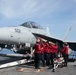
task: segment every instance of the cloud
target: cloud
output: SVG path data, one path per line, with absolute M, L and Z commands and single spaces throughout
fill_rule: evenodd
M 74 0 L 72 1 L 76 2 L 76 0 Z
M 37 17 L 41 16 L 55 12 L 58 8 L 58 6 L 61 0 L 58 1 L 54 0 L 49 1 L 51 0 L 41 0 L 43 1 L 39 0 L 0 0 L 0 13 L 7 18 L 13 18 L 26 17 L 28 16 L 31 17 L 35 16 L 34 17 L 36 16 Z
M 1 17 L 5 19 L 5 20 L 8 19 L 15 19 L 13 20 L 17 19 L 15 20 L 20 19 L 21 21 L 22 17 L 25 21 L 25 19 L 28 20 L 31 18 L 31 19 L 36 20 L 34 19 L 39 18 L 40 22 L 41 20 L 46 21 L 48 22 L 46 22 L 46 26 L 50 21 L 50 23 L 55 25 L 70 24 L 68 23 L 72 21 L 72 19 L 74 20 L 76 20 L 76 17 L 75 19 L 74 18 L 76 14 L 76 10 L 75 12 L 76 7 L 74 3 L 73 5 L 74 2 L 71 0 L 0 0 L 0 17 L 1 15 L 0 20 L 1 18 Z M 45 26 L 45 22 L 44 23 Z

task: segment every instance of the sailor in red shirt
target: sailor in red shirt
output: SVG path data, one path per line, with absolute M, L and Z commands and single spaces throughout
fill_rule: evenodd
M 45 63 L 44 52 L 45 46 L 45 42 L 41 40 L 42 42 L 41 43 L 43 48 L 41 52 L 41 60 L 43 64 L 43 67 L 45 67 Z
M 46 65 L 49 66 L 50 64 L 50 45 L 48 41 L 45 43 L 45 46 L 44 51 L 45 55 Z
M 51 60 L 51 67 L 48 68 L 54 67 L 53 59 L 56 58 L 57 58 L 58 50 L 58 44 L 56 43 L 51 43 L 51 48 L 50 46 L 51 50 L 50 48 Z
M 58 44 L 56 43 L 57 44 L 52 44 L 52 53 L 58 54 L 56 53 L 58 53 Z
M 67 66 L 68 60 L 68 45 L 69 44 L 65 43 L 64 42 L 63 47 L 61 51 L 62 55 L 63 56 L 65 61 L 64 66 L 68 67 Z
M 37 37 L 36 43 L 34 49 L 35 47 L 35 68 L 38 69 L 39 69 L 40 65 L 40 60 L 42 60 L 43 64 L 43 66 L 45 66 L 44 55 L 44 49 L 42 44 L 41 39 L 40 37 Z

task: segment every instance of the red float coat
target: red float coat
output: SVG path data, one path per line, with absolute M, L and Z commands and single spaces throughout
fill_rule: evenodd
M 42 54 L 44 54 L 45 45 L 46 44 L 42 43 L 42 48 L 43 46 L 41 53 Z
M 41 54 L 43 49 L 43 46 L 42 48 L 40 43 L 36 43 L 35 46 L 35 53 L 37 53 Z
M 45 45 L 44 52 L 49 53 L 50 53 L 50 46 L 47 42 Z
M 54 45 L 51 45 L 51 48 L 50 53 L 58 53 L 58 46 Z
M 65 45 L 61 51 L 62 54 L 68 54 L 68 47 L 66 46 Z

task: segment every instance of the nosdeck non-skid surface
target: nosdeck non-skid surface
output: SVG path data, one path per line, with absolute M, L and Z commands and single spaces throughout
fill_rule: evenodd
M 68 65 L 68 67 L 58 68 L 57 68 L 55 72 L 52 72 L 52 69 L 48 69 L 48 67 L 42 67 L 43 71 L 39 71 L 35 69 L 34 70 L 34 66 L 20 65 L 21 66 L 17 66 L 8 68 L 0 69 L 0 75 L 41 75 L 39 74 L 44 75 L 76 75 L 76 66 L 74 65 Z M 18 68 L 23 68 L 23 71 L 21 72 L 18 71 Z
M 48 67 L 42 67 L 42 71 L 39 71 L 33 68 L 35 67 L 33 65 L 35 64 L 26 64 L 28 65 L 24 64 L 26 65 L 21 65 L 7 68 L 0 69 L 0 75 L 41 75 L 39 74 L 44 75 L 76 75 L 76 62 L 70 62 L 69 61 L 68 66 L 69 67 L 57 68 L 55 72 L 52 72 L 52 69 L 48 69 Z M 9 58 L 5 57 L 0 57 L 1 59 L 0 60 L 5 61 L 7 61 L 5 60 Z M 24 70 L 21 72 L 19 72 L 18 69 L 21 68 Z M 11 60 L 13 59 L 11 58 L 10 58 Z M 2 63 L 1 61 L 1 63 L 0 66 Z

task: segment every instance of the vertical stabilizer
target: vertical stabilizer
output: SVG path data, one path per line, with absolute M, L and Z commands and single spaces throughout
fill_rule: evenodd
M 64 36 L 63 41 L 65 41 L 68 36 L 68 35 L 72 28 L 72 26 L 70 26 L 67 31 L 65 35 Z
M 50 31 L 48 27 L 46 27 L 46 31 L 48 34 L 49 35 L 50 35 Z

